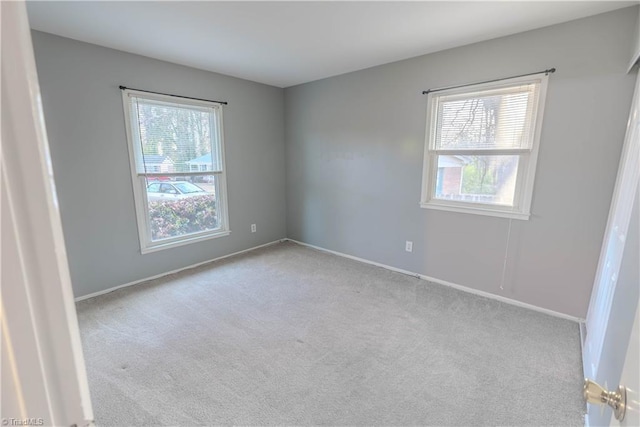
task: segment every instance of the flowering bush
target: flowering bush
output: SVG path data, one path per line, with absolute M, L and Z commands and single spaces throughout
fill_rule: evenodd
M 152 240 L 156 240 L 209 230 L 219 227 L 215 206 L 215 197 L 212 195 L 207 195 L 174 200 L 149 201 L 149 214 Z

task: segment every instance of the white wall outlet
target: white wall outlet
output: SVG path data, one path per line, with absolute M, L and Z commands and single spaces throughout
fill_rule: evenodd
M 251 232 L 254 233 L 258 230 L 257 229 L 256 224 L 251 224 Z
M 411 241 L 406 241 L 405 246 L 405 251 L 408 252 L 412 252 L 413 248 L 413 242 Z

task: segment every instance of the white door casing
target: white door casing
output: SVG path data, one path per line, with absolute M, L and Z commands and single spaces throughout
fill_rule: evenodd
M 0 8 L 2 55 L 1 59 L 2 145 L 0 153 L 0 199 L 2 216 L 0 305 L 2 358 L 2 373 L 1 422 L 7 425 L 72 425 L 83 426 L 91 424 L 93 417 L 81 344 L 49 153 L 30 30 L 24 1 L 1 1 Z
M 627 351 L 623 371 L 619 383 L 627 388 L 627 400 L 625 417 L 620 423 L 612 416 L 610 422 L 610 426 L 640 426 L 640 298 L 636 311 L 634 323 Z
M 624 143 L 606 229 L 586 320 L 586 336 L 583 345 L 583 366 L 585 377 L 596 378 L 598 370 L 610 313 L 622 259 L 636 191 L 640 174 L 640 75 L 636 84 Z

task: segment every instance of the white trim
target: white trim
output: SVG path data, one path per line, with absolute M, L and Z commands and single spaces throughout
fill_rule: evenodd
M 586 328 L 586 320 L 580 322 L 579 328 L 580 338 L 581 356 L 583 371 L 583 377 L 586 378 L 592 377 L 590 370 L 586 365 L 584 360 L 586 336 L 587 329 Z
M 580 333 L 581 349 L 584 345 L 584 344 L 586 337 L 586 323 L 583 321 L 581 321 L 580 324 Z
M 432 277 L 418 274 L 419 278 L 446 286 L 454 288 L 461 291 L 473 294 L 505 303 L 534 311 L 556 317 L 572 321 L 579 323 L 584 321 L 584 319 L 540 307 L 517 300 L 505 297 L 488 292 L 479 290 Z
M 632 212 L 633 203 L 640 180 L 640 75 L 636 80 L 629 117 L 612 198 L 606 227 L 588 309 L 586 325 L 588 333 L 583 352 L 583 361 L 590 366 L 589 378 L 597 378 L 601 356 L 617 283 L 617 278 L 622 260 L 622 254 L 624 247 Z
M 218 132 L 218 137 L 220 152 L 220 158 L 222 170 L 222 173 L 216 175 L 215 184 L 216 182 L 216 196 L 218 199 L 218 207 L 220 212 L 217 213 L 222 216 L 222 218 L 224 229 L 230 233 L 231 231 L 229 220 L 227 175 L 226 170 L 225 145 L 224 128 L 224 120 L 223 113 L 224 109 L 221 104 L 217 117 L 218 122 L 216 128 Z
M 530 304 L 491 293 L 475 289 L 443 280 L 380 263 L 366 259 L 347 254 L 291 239 L 287 237 L 285 240 L 304 246 L 335 255 L 372 265 L 384 268 L 388 270 L 412 276 L 426 281 L 435 283 L 456 289 L 461 291 L 523 308 L 549 315 L 555 317 L 573 321 L 577 323 L 584 322 L 584 319 L 547 309 Z
M 283 242 L 287 241 L 328 253 L 383 268 L 392 271 L 412 276 L 424 280 L 460 290 L 464 292 L 473 294 L 539 312 L 579 323 L 583 323 L 584 319 L 572 316 L 526 303 L 487 292 L 478 290 L 465 286 L 398 268 L 388 265 L 310 244 L 299 241 L 289 238 L 285 238 L 274 241 L 253 247 L 187 266 L 141 279 L 75 298 L 76 302 L 112 292 L 116 290 L 152 280 L 210 263 Z
M 124 92 L 130 93 L 138 97 L 149 99 L 165 105 L 173 106 L 178 105 L 190 105 L 195 107 L 199 107 L 204 109 L 208 109 L 212 107 L 212 105 L 221 107 L 226 105 L 220 102 L 201 100 L 176 96 L 136 90 L 127 88 L 122 90 Z
M 530 215 L 537 160 L 538 156 L 548 81 L 548 76 L 545 72 L 538 74 L 502 80 L 498 82 L 476 84 L 458 88 L 429 93 L 427 97 L 426 127 L 425 135 L 422 184 L 420 204 L 422 208 L 492 216 L 523 220 L 528 220 Z M 437 113 L 437 104 L 439 97 L 454 94 L 463 94 L 483 90 L 498 89 L 502 87 L 514 86 L 521 83 L 539 84 L 536 104 L 533 109 L 534 115 L 532 144 L 530 149 L 492 149 L 448 150 L 437 149 L 434 145 L 436 129 Z M 435 198 L 434 194 L 438 167 L 436 163 L 439 155 L 454 155 L 505 155 L 510 154 L 518 156 L 519 161 L 518 172 L 515 185 L 513 206 L 512 210 L 506 210 L 498 205 L 495 209 L 490 205 L 479 203 L 463 201 L 451 201 Z
M 227 236 L 231 234 L 230 230 L 225 231 L 207 231 L 196 234 L 187 235 L 180 238 L 175 238 L 165 243 L 159 243 L 145 247 L 141 247 L 141 254 L 146 254 L 162 250 L 181 246 L 203 241 Z
M 528 220 L 531 215 L 526 213 L 522 213 L 514 211 L 508 211 L 496 209 L 483 208 L 481 204 L 477 204 L 478 206 L 467 204 L 463 206 L 454 206 L 453 203 L 449 204 L 445 203 L 438 203 L 440 199 L 435 199 L 426 203 L 420 203 L 421 208 L 455 212 L 489 216 L 523 220 Z
M 93 416 L 85 367 L 58 204 L 31 36 L 25 1 L 13 1 L 0 3 L 2 36 L 12 42 L 3 47 L 1 67 L 2 114 L 1 118 L 0 183 L 2 226 L 2 285 L 0 300 L 0 312 L 2 357 L 9 361 L 0 367 L 1 388 L 10 398 L 2 398 L 2 415 L 4 424 L 27 419 L 35 420 L 33 424 L 69 426 L 73 425 L 84 426 L 92 423 Z
M 286 239 L 281 239 L 270 242 L 246 249 L 235 252 L 212 259 L 193 264 L 145 278 L 137 280 L 96 292 L 78 297 L 75 298 L 75 302 L 77 302 L 112 292 L 122 288 L 124 288 L 152 280 L 198 267 L 210 263 L 216 262 L 224 259 L 269 246 L 285 241 Z
M 204 101 L 185 99 L 168 95 L 152 94 L 129 89 L 124 89 L 122 94 L 125 128 L 130 164 L 137 226 L 141 255 L 205 240 L 227 236 L 231 233 L 228 214 L 225 147 L 223 125 L 223 104 L 211 101 Z M 151 238 L 151 231 L 148 210 L 148 202 L 145 188 L 146 176 L 163 175 L 162 173 L 142 174 L 138 171 L 137 160 L 140 148 L 136 142 L 139 137 L 137 126 L 133 127 L 132 116 L 133 112 L 130 103 L 131 96 L 162 102 L 167 102 L 173 105 L 187 105 L 205 109 L 209 112 L 211 121 L 215 122 L 216 138 L 217 144 L 214 144 L 212 135 L 212 148 L 219 148 L 222 171 L 211 172 L 211 175 L 216 175 L 216 209 L 221 225 L 218 229 L 180 236 L 154 242 Z M 171 173 L 172 176 L 191 176 L 192 172 Z
M 435 149 L 429 150 L 434 154 L 446 156 L 476 155 L 519 155 L 528 154 L 532 151 L 527 148 L 497 149 L 486 149 L 467 149 L 463 150 L 447 149 Z

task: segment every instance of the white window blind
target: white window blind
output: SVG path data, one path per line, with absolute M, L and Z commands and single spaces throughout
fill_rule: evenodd
M 200 172 L 222 173 L 221 147 L 215 118 L 220 106 L 201 107 L 161 101 L 129 95 L 131 119 L 137 126 L 133 127 L 136 144 L 136 172 L 141 175 L 171 171 L 171 173 L 186 173 L 196 169 Z
M 530 149 L 533 143 L 535 112 L 537 105 L 540 83 L 530 83 L 514 86 L 448 95 L 437 96 L 436 131 L 433 148 L 440 150 L 460 150 L 479 149 L 483 150 L 500 149 Z

